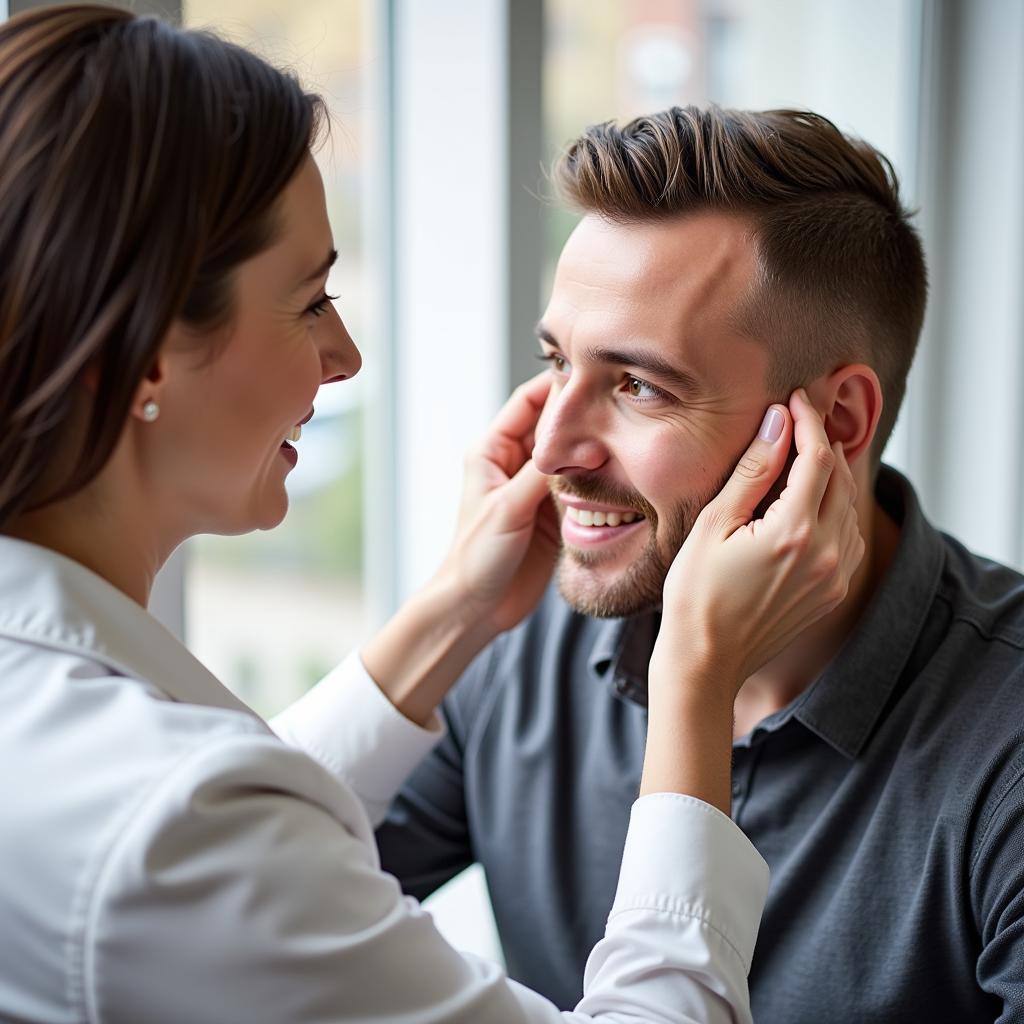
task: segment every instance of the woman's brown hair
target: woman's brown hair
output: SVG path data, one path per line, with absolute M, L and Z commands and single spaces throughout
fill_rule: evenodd
M 160 20 L 101 6 L 71 5 L 28 12 L 0 25 L 0 361 L 0 531 L 21 513 L 80 490 L 104 468 L 125 426 L 134 394 L 174 320 L 203 333 L 226 325 L 232 317 L 232 271 L 273 242 L 275 203 L 327 121 L 322 100 L 256 56 L 209 33 L 182 30 Z M 83 420 L 79 418 L 87 374 L 90 394 Z
M 760 273 L 744 306 L 734 312 L 737 329 L 766 343 L 774 356 L 767 386 L 775 400 L 785 400 L 792 389 L 853 360 L 868 362 L 879 376 L 885 402 L 872 451 L 877 461 L 895 423 L 924 316 L 927 282 L 922 244 L 900 200 L 897 178 L 890 162 L 866 142 L 846 136 L 826 118 L 806 111 L 778 110 L 759 112 L 678 106 L 619 126 L 611 122 L 593 126 L 571 143 L 554 168 L 554 180 L 562 198 L 576 209 L 622 222 L 667 219 L 702 210 L 731 212 L 751 220 Z

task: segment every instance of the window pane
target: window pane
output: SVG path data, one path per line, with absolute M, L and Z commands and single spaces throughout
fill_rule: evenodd
M 190 648 L 235 692 L 262 714 L 271 715 L 305 691 L 359 641 L 364 626 L 363 549 L 363 411 L 361 378 L 327 386 L 317 395 L 315 417 L 303 427 L 298 464 L 287 479 L 291 507 L 283 524 L 272 531 L 239 537 L 202 537 L 192 541 L 186 585 L 187 635 Z M 306 89 L 323 94 L 332 114 L 331 137 L 316 157 L 325 181 L 329 215 L 339 256 L 326 288 L 339 296 L 337 308 L 368 360 L 363 329 L 368 281 L 360 219 L 361 199 L 369 173 L 365 138 L 367 9 L 364 0 L 309 0 L 285 6 L 274 0 L 185 0 L 183 18 L 187 27 L 208 27 L 252 49 L 275 64 L 295 70 Z
M 551 156 L 589 124 L 651 113 L 672 105 L 707 104 L 753 109 L 792 107 L 811 109 L 832 119 L 841 129 L 862 136 L 891 158 L 913 197 L 918 55 L 918 0 L 674 0 L 640 0 L 634 3 L 586 0 L 546 0 L 545 129 Z M 547 277 L 577 217 L 557 210 L 550 219 Z

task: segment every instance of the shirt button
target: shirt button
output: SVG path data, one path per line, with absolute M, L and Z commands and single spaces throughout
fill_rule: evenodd
M 733 798 L 738 798 L 742 795 L 743 789 L 741 783 L 737 780 L 733 780 L 731 789 Z

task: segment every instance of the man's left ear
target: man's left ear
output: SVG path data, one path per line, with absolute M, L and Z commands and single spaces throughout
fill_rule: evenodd
M 842 367 L 826 377 L 820 378 L 807 387 L 807 391 L 812 403 L 823 417 L 827 434 L 831 442 L 840 441 L 843 445 L 847 461 L 852 465 L 859 457 L 869 451 L 874 439 L 883 404 L 882 392 L 876 372 L 865 364 L 851 364 Z

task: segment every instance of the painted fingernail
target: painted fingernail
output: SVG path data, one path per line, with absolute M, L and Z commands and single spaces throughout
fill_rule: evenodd
M 760 429 L 758 437 L 762 440 L 772 443 L 776 442 L 780 437 L 782 433 L 784 425 L 784 418 L 782 414 L 779 410 L 773 408 L 768 410 L 765 416 Z

